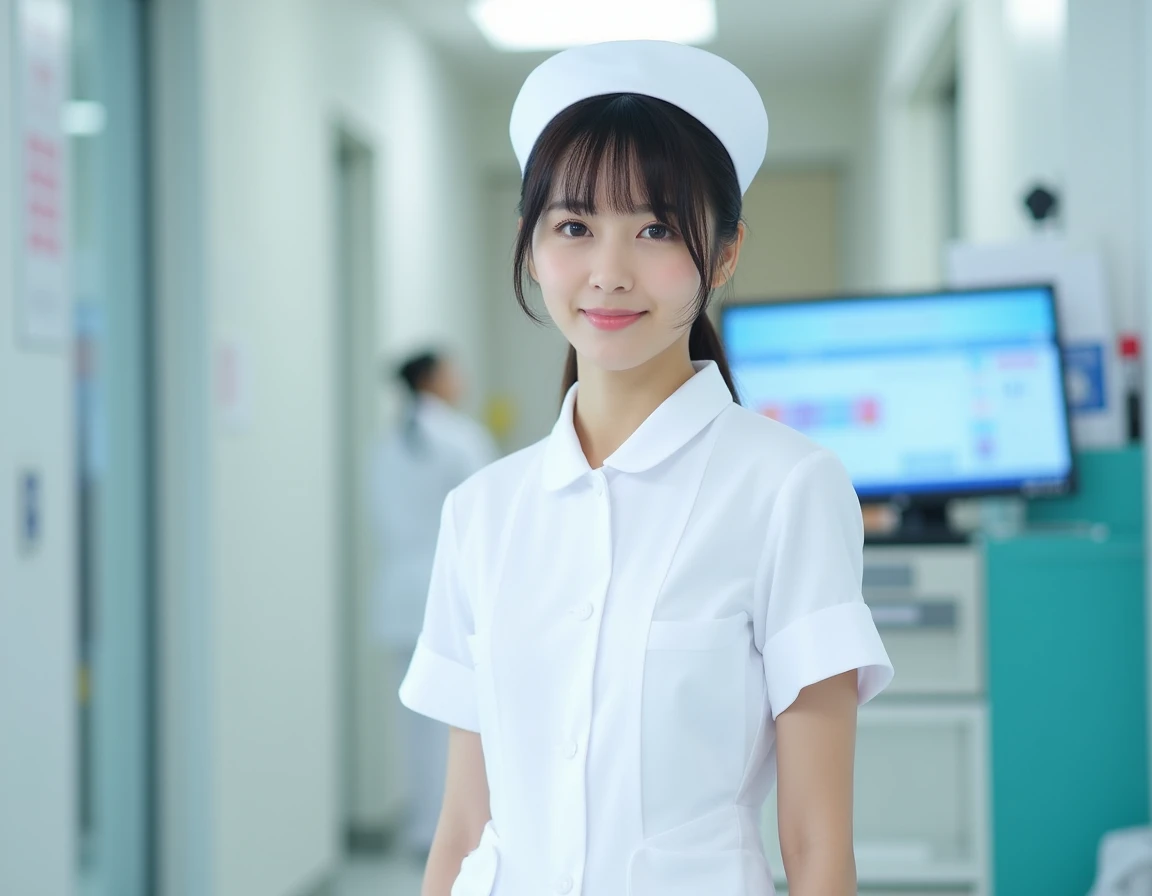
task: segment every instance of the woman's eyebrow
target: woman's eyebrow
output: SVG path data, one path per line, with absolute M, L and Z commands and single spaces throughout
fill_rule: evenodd
M 586 215 L 595 213 L 595 208 L 590 206 L 583 201 L 571 199 L 563 200 L 552 201 L 544 210 L 545 214 L 557 211 L 564 211 L 569 213 Z M 649 205 L 635 207 L 629 213 L 639 215 L 651 214 L 653 210 Z
M 589 214 L 594 210 L 584 202 L 572 199 L 561 199 L 551 202 L 545 209 L 545 213 L 557 211 L 563 211 L 575 214 Z

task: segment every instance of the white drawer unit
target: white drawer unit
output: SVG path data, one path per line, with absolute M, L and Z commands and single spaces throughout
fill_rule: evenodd
M 890 889 L 942 891 L 987 896 L 986 711 L 977 703 L 872 704 L 860 710 L 855 773 L 854 828 L 858 879 L 861 891 Z M 763 828 L 766 848 L 778 886 L 786 883 L 780 852 L 775 799 L 768 800 Z
M 977 546 L 967 544 L 930 546 L 865 546 L 864 556 L 863 591 L 895 669 L 895 678 L 884 696 L 978 696 L 984 694 L 984 609 L 981 552 Z

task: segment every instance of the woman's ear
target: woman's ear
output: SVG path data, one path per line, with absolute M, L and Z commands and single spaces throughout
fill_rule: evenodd
M 716 289 L 726 284 L 731 278 L 735 272 L 746 233 L 745 223 L 739 222 L 735 240 L 723 250 L 715 277 L 713 279 L 712 288 Z

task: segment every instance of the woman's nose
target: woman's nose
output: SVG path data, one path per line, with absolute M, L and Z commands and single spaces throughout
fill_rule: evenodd
M 629 292 L 633 287 L 633 277 L 627 251 L 621 247 L 605 242 L 595 250 L 589 282 L 595 288 L 606 293 Z

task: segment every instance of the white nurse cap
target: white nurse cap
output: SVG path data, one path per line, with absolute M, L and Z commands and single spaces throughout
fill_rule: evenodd
M 523 85 L 512 110 L 509 133 L 523 173 L 536 140 L 556 115 L 580 100 L 609 94 L 626 93 L 645 95 L 676 105 L 706 126 L 726 148 L 733 161 L 742 193 L 746 192 L 763 161 L 767 145 L 768 121 L 763 102 L 751 80 L 730 62 L 701 49 L 671 42 L 641 40 L 610 42 L 574 47 L 551 57 L 534 69 Z

